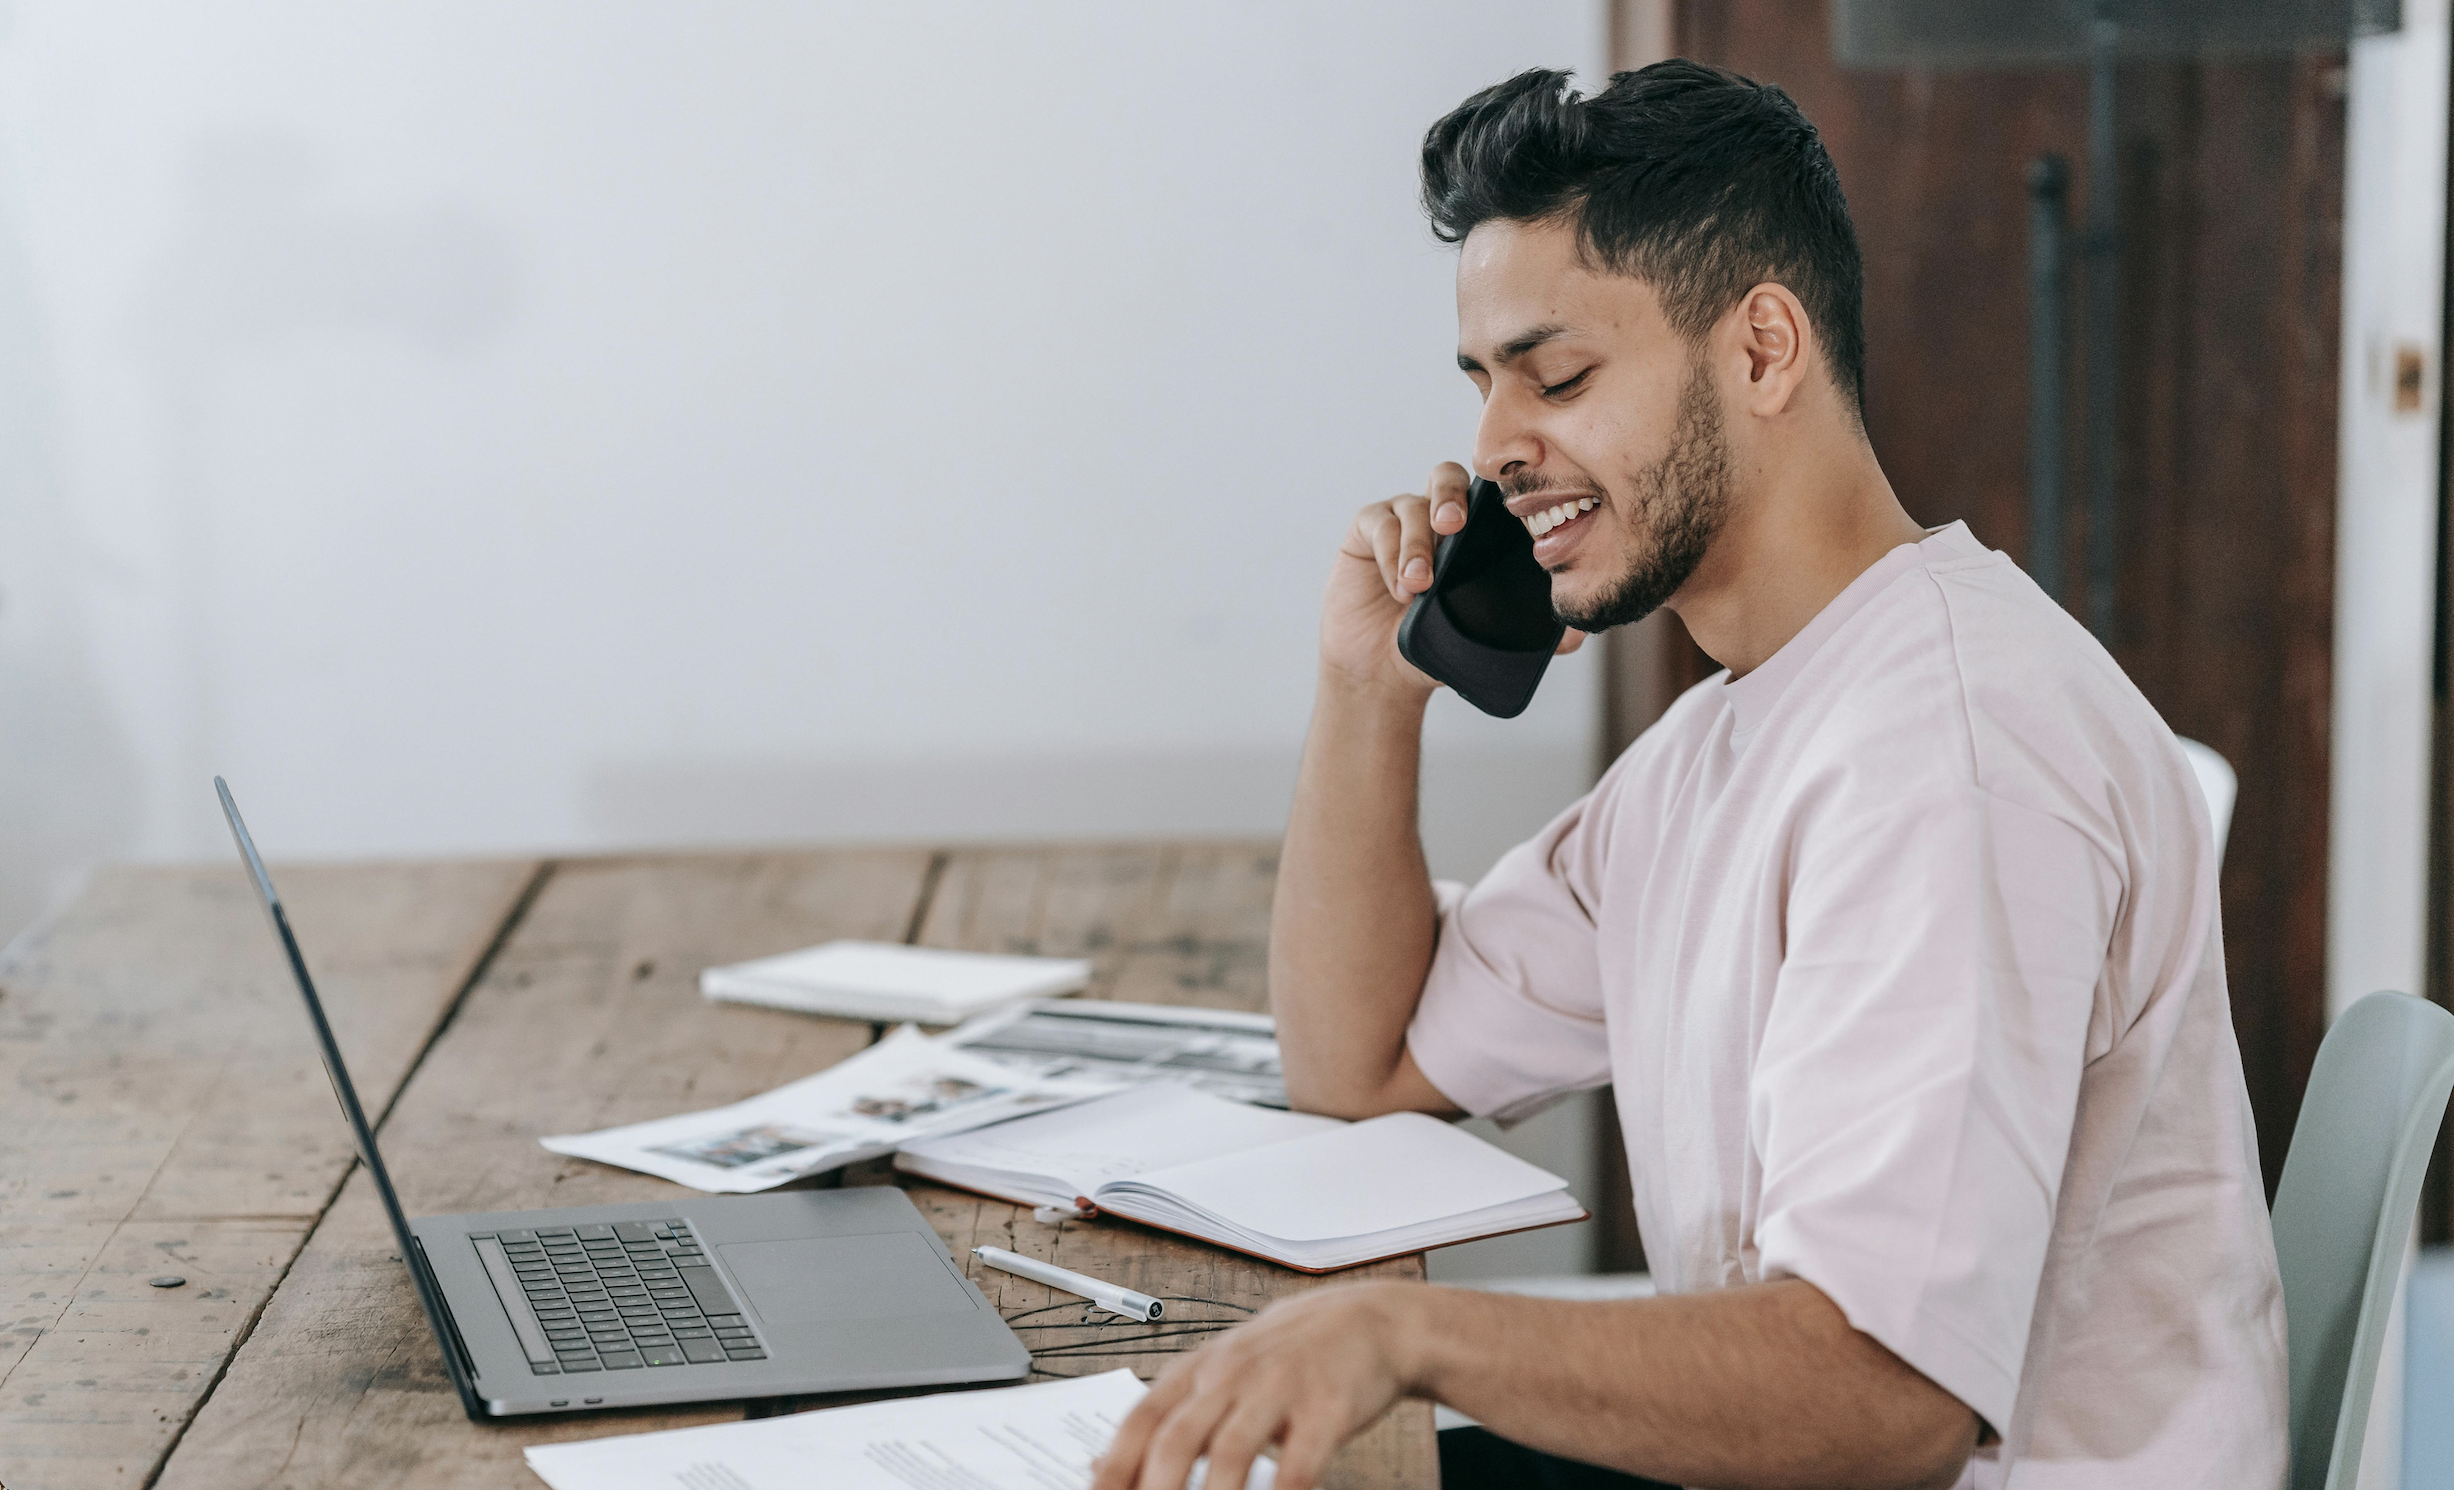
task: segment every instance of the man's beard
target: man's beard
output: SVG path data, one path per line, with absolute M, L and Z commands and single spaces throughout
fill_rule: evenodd
M 1630 534 L 1652 536 L 1649 549 L 1635 557 L 1628 570 L 1606 594 L 1579 608 L 1557 607 L 1561 621 L 1588 634 L 1639 621 L 1656 610 L 1684 584 L 1699 565 L 1727 516 L 1731 472 L 1718 399 L 1708 366 L 1699 358 L 1682 393 L 1670 447 L 1661 458 L 1632 476 L 1632 508 L 1621 520 Z

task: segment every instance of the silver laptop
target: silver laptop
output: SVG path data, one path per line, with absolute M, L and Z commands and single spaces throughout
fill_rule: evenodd
M 405 1218 L 284 910 L 224 781 L 214 778 L 223 810 L 302 994 L 333 1086 L 465 1409 L 472 1419 L 723 1399 L 1014 1380 L 1028 1374 L 1029 1352 L 956 1265 L 943 1244 L 901 1190 L 879 1187 L 478 1214 Z

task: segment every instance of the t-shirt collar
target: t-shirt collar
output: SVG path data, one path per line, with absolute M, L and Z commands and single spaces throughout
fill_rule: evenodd
M 1790 683 L 1803 672 L 1821 646 L 1868 603 L 1902 574 L 1933 562 L 1976 556 L 1985 552 L 1961 520 L 1928 531 L 1924 541 L 1896 546 L 1868 567 L 1767 660 L 1745 676 L 1723 682 L 1723 697 L 1733 715 L 1731 742 L 1737 748 L 1761 724 Z

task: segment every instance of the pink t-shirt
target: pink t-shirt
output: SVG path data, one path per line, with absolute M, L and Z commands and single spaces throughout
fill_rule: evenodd
M 2287 1461 L 2282 1299 L 2221 956 L 2216 857 L 2207 807 L 2172 734 L 2105 652 L 2015 566 L 1955 524 L 1885 555 L 1754 673 L 1692 688 L 1618 760 L 1595 789 L 1466 892 L 1445 885 L 1439 946 L 1408 1039 L 1423 1072 L 1461 1108 L 1509 1118 L 1573 1090 L 1614 1083 L 1645 1252 L 1659 1288 L 1685 1292 L 1795 1276 L 1820 1287 L 1854 1324 L 1968 1405 L 1994 1429 L 1964 1485 L 2278 1487 Z

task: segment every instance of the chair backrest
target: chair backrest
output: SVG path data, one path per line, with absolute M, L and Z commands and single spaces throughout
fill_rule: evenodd
M 2361 999 L 2334 1022 L 2319 1050 L 2277 1190 L 2272 1221 L 2287 1314 L 2290 1386 L 2291 1490 L 2354 1490 L 2383 1338 L 2425 1169 L 2454 1087 L 2454 1014 L 2408 995 L 2382 991 Z
M 2209 807 L 2218 862 L 2222 859 L 2231 817 L 2238 791 L 2238 776 L 2221 754 L 2203 743 L 2184 737 L 2176 737 Z

